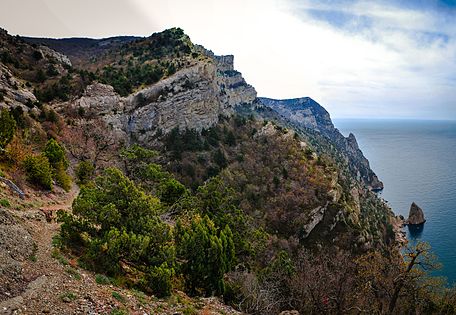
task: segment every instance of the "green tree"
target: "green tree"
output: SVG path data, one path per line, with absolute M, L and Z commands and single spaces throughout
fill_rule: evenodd
M 76 166 L 75 173 L 77 178 L 79 182 L 79 184 L 87 184 L 92 178 L 94 174 L 95 168 L 93 164 L 93 163 L 86 161 L 82 161 Z
M 58 167 L 59 163 L 63 163 L 62 164 L 66 170 L 69 164 L 67 159 L 66 156 L 64 148 L 54 139 L 50 139 L 46 144 L 43 154 L 46 156 L 53 167 L 56 168 Z
M 216 294 L 223 294 L 224 290 L 223 275 L 231 269 L 234 258 L 234 244 L 232 238 L 232 232 L 228 226 L 221 230 L 217 229 L 214 223 L 210 220 L 208 216 L 201 217 L 196 214 L 187 225 L 180 221 L 176 224 L 176 244 L 177 254 L 184 262 L 181 267 L 182 272 L 186 281 L 187 288 L 191 294 L 203 294 L 207 295 Z
M 159 192 L 160 200 L 166 204 L 170 205 L 175 203 L 176 201 L 187 193 L 187 190 L 184 185 L 180 183 L 180 182 L 173 178 L 169 178 L 167 179 L 162 181 L 159 185 Z
M 71 177 L 66 171 L 69 165 L 65 152 L 64 148 L 54 139 L 50 139 L 46 144 L 45 148 L 43 152 L 44 156 L 46 156 L 49 162 L 53 169 L 53 176 L 59 186 L 60 186 L 66 191 L 70 191 L 72 182 Z
M 2 109 L 0 115 L 0 151 L 4 150 L 6 147 L 11 141 L 12 140 L 16 130 L 16 122 L 13 117 L 7 109 Z
M 52 184 L 53 172 L 50 164 L 46 156 L 42 155 L 37 155 L 35 156 L 27 156 L 24 161 L 24 167 L 27 175 L 27 179 L 32 183 L 37 185 L 45 189 L 52 190 Z
M 84 248 L 82 258 L 87 266 L 95 270 L 112 274 L 121 274 L 125 272 L 121 265 L 126 265 L 147 274 L 151 272 L 150 268 L 168 265 L 171 273 L 174 262 L 174 249 L 172 233 L 170 226 L 162 221 L 159 216 L 162 206 L 158 199 L 147 194 L 132 181 L 122 174 L 120 170 L 113 168 L 105 169 L 103 174 L 95 179 L 94 185 L 83 186 L 78 196 L 73 203 L 73 214 L 60 213 L 59 218 L 63 223 L 61 227 L 61 235 L 67 246 L 75 250 Z M 165 281 L 168 274 L 161 270 L 161 281 Z M 159 287 L 166 287 L 164 283 Z M 158 289 L 154 286 L 153 291 Z M 154 292 L 158 294 L 163 292 Z
M 228 187 L 224 181 L 218 176 L 207 181 L 204 185 L 199 187 L 197 193 L 198 210 L 204 215 L 206 215 L 219 227 L 229 226 L 233 233 L 233 239 L 235 246 L 237 255 L 246 255 L 252 251 L 252 237 L 254 232 L 248 216 L 239 208 L 235 192 L 232 188 Z

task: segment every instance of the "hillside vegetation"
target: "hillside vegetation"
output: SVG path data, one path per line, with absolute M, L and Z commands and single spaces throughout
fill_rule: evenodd
M 144 312 L 163 314 L 231 313 L 272 314 L 293 310 L 303 314 L 451 314 L 456 312 L 456 291 L 427 273 L 439 266 L 426 243 L 408 247 L 398 241 L 399 227 L 392 211 L 369 187 L 375 175 L 362 158 L 360 164 L 366 176 L 359 178 L 354 175 L 359 168 L 346 156 L 361 156 L 344 138 L 338 138 L 343 146 L 320 130 L 300 125 L 252 98 L 252 89 L 232 66 L 232 56 L 218 57 L 191 42 L 181 29 L 175 28 L 144 38 L 107 39 L 106 48 L 100 48 L 97 40 L 46 40 L 55 49 L 70 52 L 68 57 L 40 44 L 39 39 L 23 39 L 1 32 L 0 37 L 0 176 L 4 181 L 18 186 L 0 186 L 0 215 L 0 247 L 0 278 L 6 285 L 0 288 L 0 306 L 11 312 L 20 310 L 24 313 L 69 312 L 122 314 Z M 136 134 L 135 115 L 144 110 L 155 119 L 164 110 L 154 126 L 146 126 Z M 26 239 L 27 258 L 16 254 L 17 239 Z M 182 117 L 171 114 L 190 108 Z M 34 298 L 32 292 L 45 295 L 41 300 Z M 165 111 L 176 104 L 182 107 L 169 112 Z M 43 303 L 59 307 L 44 309 Z M 54 277 L 45 270 L 51 266 Z M 17 191 L 26 193 L 22 200 Z

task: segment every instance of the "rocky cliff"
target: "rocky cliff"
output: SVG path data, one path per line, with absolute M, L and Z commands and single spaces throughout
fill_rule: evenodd
M 371 169 L 369 163 L 358 146 L 357 141 L 354 135 L 350 133 L 349 137 L 344 137 L 332 123 L 329 113 L 319 104 L 308 97 L 294 99 L 278 100 L 266 98 L 259 98 L 259 102 L 263 105 L 269 107 L 288 120 L 297 126 L 317 131 L 332 141 L 338 150 L 348 162 L 352 175 L 364 183 L 373 190 L 379 190 L 383 189 L 383 184 Z
M 169 133 L 173 128 L 202 130 L 213 126 L 218 120 L 220 115 L 231 116 L 236 106 L 243 104 L 250 104 L 256 99 L 256 92 L 254 88 L 246 83 L 240 72 L 234 70 L 233 56 L 216 56 L 211 52 L 199 47 L 199 51 L 203 53 L 203 57 L 196 61 L 192 66 L 183 68 L 172 75 L 152 85 L 145 87 L 126 97 L 119 96 L 111 86 L 95 83 L 87 87 L 84 94 L 79 98 L 60 105 L 61 110 L 69 107 L 83 108 L 85 112 L 100 116 L 124 135 L 128 141 L 138 142 L 146 145 L 151 144 L 157 134 Z

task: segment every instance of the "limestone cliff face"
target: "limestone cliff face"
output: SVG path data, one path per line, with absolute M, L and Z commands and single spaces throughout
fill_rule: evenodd
M 36 102 L 36 98 L 34 94 L 28 88 L 24 86 L 23 82 L 14 76 L 10 70 L 4 64 L 0 62 L 0 92 L 2 96 L 0 99 L 0 107 L 12 107 L 19 106 L 26 110 L 27 108 L 26 104 L 30 102 L 32 103 Z
M 258 98 L 261 104 L 272 109 L 285 118 L 298 126 L 316 131 L 328 138 L 334 143 L 339 151 L 347 161 L 353 176 L 364 183 L 373 190 L 379 190 L 383 189 L 383 184 L 376 175 L 370 168 L 369 162 L 364 156 L 357 143 L 355 136 L 351 134 L 346 138 L 334 127 L 329 114 L 323 107 L 308 97 L 294 99 L 278 100 L 266 98 Z
M 147 145 L 152 141 L 157 133 L 169 133 L 173 128 L 202 130 L 204 128 L 208 128 L 217 123 L 220 115 L 230 116 L 234 111 L 234 107 L 243 104 L 251 104 L 256 98 L 256 92 L 254 88 L 246 83 L 241 74 L 234 70 L 233 56 L 216 56 L 206 50 L 206 56 L 199 60 L 193 65 L 177 72 L 173 75 L 124 98 L 119 96 L 110 86 L 96 83 L 87 87 L 86 91 L 82 97 L 71 102 L 70 106 L 83 107 L 87 112 L 103 116 L 105 120 L 117 129 L 123 131 L 127 139 Z

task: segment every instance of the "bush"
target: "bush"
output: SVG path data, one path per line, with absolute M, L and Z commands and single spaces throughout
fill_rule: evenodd
M 65 191 L 69 191 L 71 188 L 71 177 L 67 174 L 66 170 L 68 167 L 69 163 L 66 157 L 65 151 L 63 147 L 54 139 L 50 139 L 46 144 L 43 154 L 46 156 L 49 162 L 53 169 L 54 177 L 58 185 L 62 187 Z
M 166 262 L 171 265 L 174 260 L 174 250 L 170 226 L 162 221 L 157 212 L 162 206 L 157 198 L 147 195 L 118 169 L 110 168 L 95 180 L 95 185 L 82 187 L 80 193 L 73 203 L 73 214 L 59 212 L 59 221 L 63 223 L 61 227 L 61 235 L 65 244 L 76 250 L 84 249 L 81 259 L 89 268 L 111 275 L 120 275 L 124 273 L 120 261 L 128 262 L 128 265 L 142 272 L 147 272 L 150 267 L 159 266 Z
M 102 274 L 97 274 L 95 277 L 95 281 L 97 284 L 106 285 L 111 284 L 111 280 L 106 276 Z
M 27 179 L 32 183 L 37 185 L 45 189 L 52 190 L 52 182 L 53 174 L 51 166 L 46 156 L 42 155 L 37 155 L 35 156 L 27 156 L 24 161 L 24 167 L 27 175 Z
M 71 188 L 72 184 L 71 176 L 67 174 L 64 167 L 62 162 L 58 162 L 57 166 L 55 169 L 55 179 L 58 185 L 68 192 Z
M 219 232 L 213 222 L 206 215 L 202 218 L 197 215 L 191 219 L 190 224 L 185 225 L 179 220 L 176 226 L 176 246 L 178 257 L 183 260 L 182 271 L 186 281 L 187 288 L 190 294 L 197 294 L 201 293 L 206 295 L 219 294 L 224 294 L 224 284 L 223 277 L 225 273 L 229 271 L 234 260 L 234 245 L 230 228 L 227 226 Z
M 76 176 L 78 180 L 79 184 L 87 184 L 93 177 L 95 169 L 94 165 L 90 162 L 86 161 L 81 161 L 77 166 L 75 172 Z
M 160 183 L 159 192 L 160 190 L 160 200 L 166 204 L 170 205 L 174 203 L 181 197 L 186 194 L 187 190 L 183 184 L 173 178 L 172 178 L 165 180 Z
M 50 163 L 54 168 L 61 167 L 63 166 L 65 171 L 67 169 L 69 164 L 67 159 L 66 156 L 64 148 L 54 139 L 50 139 L 46 144 L 45 148 L 43 153 L 48 159 Z
M 174 269 L 169 267 L 165 262 L 160 266 L 152 267 L 147 275 L 147 282 L 149 289 L 150 287 L 156 296 L 162 297 L 171 295 L 172 285 L 172 278 L 174 275 Z
M 6 147 L 11 141 L 12 140 L 16 130 L 16 122 L 13 117 L 7 109 L 2 109 L 0 115 L 0 149 L 5 149 Z
M 219 149 L 214 153 L 213 158 L 214 162 L 221 168 L 227 167 L 228 163 L 227 159 L 225 155 L 221 149 Z

